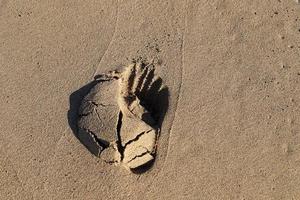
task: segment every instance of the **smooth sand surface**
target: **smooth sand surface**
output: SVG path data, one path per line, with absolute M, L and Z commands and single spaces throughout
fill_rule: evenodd
M 40 1 L 26 0 L 20 1 L 0 0 L 0 117 L 0 199 L 151 199 L 289 199 L 300 199 L 300 22 L 300 4 L 292 0 L 251 0 L 150 1 L 123 1 L 97 0 L 79 1 L 46 0 Z M 104 73 L 130 63 L 132 59 L 140 57 L 159 60 L 161 64 L 157 71 L 169 90 L 169 107 L 163 122 L 154 167 L 142 174 L 134 174 L 122 168 L 109 165 L 92 155 L 75 137 L 68 123 L 69 98 L 72 93 L 92 80 L 95 74 Z

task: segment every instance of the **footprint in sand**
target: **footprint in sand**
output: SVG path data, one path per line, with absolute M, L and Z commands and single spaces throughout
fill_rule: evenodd
M 78 115 L 79 116 L 77 125 L 78 129 L 78 137 L 83 144 L 95 155 L 99 157 L 108 163 L 120 164 L 129 169 L 137 169 L 141 167 L 146 166 L 154 161 L 157 141 L 162 120 L 162 113 L 166 111 L 165 103 L 168 93 L 166 87 L 162 85 L 162 79 L 155 75 L 155 68 L 154 64 L 134 63 L 126 67 L 123 72 L 113 72 L 95 77 L 96 84 L 83 99 L 79 108 Z

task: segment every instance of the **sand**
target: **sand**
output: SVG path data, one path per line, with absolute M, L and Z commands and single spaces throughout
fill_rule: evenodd
M 22 1 L 0 0 L 0 109 L 1 113 L 0 156 L 0 199 L 210 199 L 300 199 L 300 64 L 300 4 L 293 0 L 257 0 L 165 1 L 104 1 L 75 1 L 46 0 L 40 1 L 26 0 Z M 93 80 L 95 75 L 118 69 L 122 69 L 135 59 L 144 58 L 160 63 L 156 70 L 169 90 L 168 109 L 161 126 L 156 158 L 152 167 L 143 173 L 137 174 L 118 166 L 107 164 L 89 152 L 75 136 L 69 123 L 70 95 Z

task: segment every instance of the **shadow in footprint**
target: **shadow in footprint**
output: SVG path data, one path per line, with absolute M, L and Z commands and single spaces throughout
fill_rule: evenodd
M 160 130 L 166 114 L 169 104 L 169 92 L 167 87 L 163 85 L 162 79 L 161 78 L 157 78 L 151 85 L 147 92 L 146 91 L 145 95 L 139 96 L 141 100 L 142 105 L 148 110 L 149 110 L 155 122 L 154 126 Z M 147 163 L 134 169 L 131 169 L 132 172 L 136 174 L 141 174 L 147 171 L 153 167 L 155 159 L 154 159 Z M 156 151 L 151 155 L 155 158 L 156 158 Z
M 140 97 L 142 104 L 147 110 L 149 110 L 156 124 L 155 125 L 160 129 L 162 125 L 163 121 L 169 105 L 169 92 L 167 87 L 162 85 L 164 84 L 163 83 L 161 78 L 157 78 L 151 85 L 146 94 Z
M 134 169 L 131 169 L 131 173 L 132 172 L 135 174 L 140 174 L 144 173 L 149 170 L 149 169 L 153 167 L 154 163 L 155 160 L 151 160 L 151 161 L 145 164 Z

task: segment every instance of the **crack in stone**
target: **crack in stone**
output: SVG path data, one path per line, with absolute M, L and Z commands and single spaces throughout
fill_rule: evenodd
M 105 105 L 107 104 L 97 103 L 91 100 L 89 100 L 87 101 L 97 107 L 101 106 L 102 107 L 114 106 L 116 105 L 109 104 Z
M 88 112 L 88 113 L 79 114 L 79 116 L 78 114 L 79 118 L 87 116 L 91 114 L 92 114 L 92 112 Z
M 98 107 L 98 104 L 96 102 L 89 100 L 88 102 L 92 104 L 97 107 Z
M 87 129 L 83 128 L 83 130 L 85 130 L 92 138 L 95 143 L 98 147 L 100 149 L 104 148 L 99 144 L 99 143 L 95 134 L 91 131 Z M 98 158 L 100 156 L 101 152 L 100 150 L 97 154 Z
M 99 113 L 98 113 L 96 108 L 94 108 L 94 111 L 96 114 L 100 124 L 101 127 L 103 123 L 99 115 Z
M 116 140 L 117 146 L 117 150 L 119 151 L 121 159 L 120 157 L 121 162 L 122 161 L 124 157 L 124 150 L 125 150 L 121 143 L 121 135 L 120 131 L 121 133 L 122 121 L 123 115 L 121 111 L 119 113 L 116 129 L 117 142 Z
M 145 131 L 142 132 L 137 135 L 134 139 L 130 140 L 125 144 L 123 148 L 125 149 L 126 147 L 127 146 L 132 143 L 138 140 L 139 140 L 140 137 L 145 134 L 150 133 L 148 132 L 152 131 L 152 128 L 151 130 Z
M 100 149 L 101 149 L 97 154 L 98 157 L 100 157 L 101 152 L 109 146 L 103 142 L 98 138 L 94 132 L 88 129 L 84 128 L 81 128 L 88 133 L 91 137 L 95 143 L 98 147 Z
M 137 155 L 127 162 L 129 163 L 136 159 L 137 158 L 142 157 L 147 154 L 151 154 L 149 155 L 153 156 L 152 152 L 151 152 L 146 148 L 142 146 L 139 147 L 141 147 L 147 150 L 145 151 L 147 152 L 142 153 L 138 155 Z

